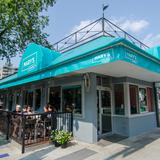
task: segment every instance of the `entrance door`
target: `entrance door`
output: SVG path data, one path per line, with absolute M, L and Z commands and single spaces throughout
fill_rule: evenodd
M 111 118 L 111 91 L 107 89 L 98 89 L 97 92 L 97 114 L 98 120 L 97 118 L 98 126 L 97 124 L 98 128 L 98 135 L 101 135 L 112 131 Z

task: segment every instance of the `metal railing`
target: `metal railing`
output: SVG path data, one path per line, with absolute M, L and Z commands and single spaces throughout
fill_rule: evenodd
M 50 138 L 50 134 L 52 130 L 62 130 L 70 132 L 74 131 L 73 130 L 73 114 L 71 113 L 62 113 L 64 112 L 58 113 L 60 112 L 55 113 L 51 112 L 47 113 L 43 113 L 29 114 L 21 113 L 19 114 L 7 111 L 1 110 L 0 111 L 0 132 L 1 132 L 6 135 L 6 139 L 8 140 L 10 138 L 22 145 L 22 153 L 26 152 L 25 151 L 25 147 L 29 147 L 33 144 L 38 144 L 46 142 L 48 142 Z
M 55 50 L 60 52 L 63 53 L 78 46 L 103 35 L 111 37 L 119 37 L 124 38 L 128 40 L 132 43 L 143 49 L 145 49 L 150 48 L 142 42 L 125 31 L 107 19 L 103 18 L 101 18 L 97 20 L 84 27 L 77 31 L 73 33 L 59 41 L 54 44 L 54 46 Z

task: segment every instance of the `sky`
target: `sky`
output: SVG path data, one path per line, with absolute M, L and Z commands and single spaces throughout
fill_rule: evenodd
M 44 14 L 49 16 L 50 22 L 49 20 L 49 25 L 45 28 L 45 32 L 49 34 L 48 40 L 53 44 L 66 36 L 72 32 L 76 30 L 101 17 L 102 17 L 102 4 L 109 4 L 109 8 L 105 11 L 105 18 L 109 19 L 131 34 L 146 44 L 151 47 L 160 44 L 159 12 L 160 2 L 159 0 L 102 0 L 57 0 L 56 4 L 52 7 L 49 8 L 47 12 L 44 12 Z M 14 66 L 18 66 L 20 61 L 19 55 L 11 60 Z M 0 66 L 2 66 L 5 61 L 0 61 Z

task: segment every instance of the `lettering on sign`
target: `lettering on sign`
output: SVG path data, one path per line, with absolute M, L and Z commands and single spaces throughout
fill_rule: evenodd
M 37 52 L 34 52 L 34 53 L 24 58 L 22 62 L 22 71 L 29 71 L 35 69 L 37 65 Z
M 109 62 L 112 58 L 111 54 L 107 53 L 103 54 L 96 56 L 92 59 L 92 63 L 99 62 Z
M 125 58 L 129 60 L 134 63 L 137 63 L 137 56 L 130 52 L 126 52 L 125 54 Z

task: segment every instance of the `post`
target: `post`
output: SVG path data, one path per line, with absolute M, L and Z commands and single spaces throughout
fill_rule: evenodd
M 26 116 L 22 113 L 21 117 L 22 119 L 22 155 L 25 151 L 25 126 L 26 120 Z

